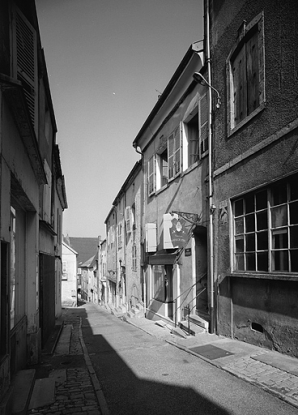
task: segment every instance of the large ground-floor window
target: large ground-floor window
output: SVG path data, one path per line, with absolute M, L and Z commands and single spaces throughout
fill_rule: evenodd
M 241 197 L 236 199 L 232 202 L 233 212 L 233 224 L 234 260 L 233 269 L 236 271 L 260 271 L 271 272 L 275 271 L 290 272 L 298 272 L 298 174 L 277 182 L 269 186 L 247 194 Z

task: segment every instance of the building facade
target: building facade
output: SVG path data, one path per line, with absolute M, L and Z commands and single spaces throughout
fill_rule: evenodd
M 253 2 L 242 0 L 236 1 L 205 1 L 205 12 L 210 24 L 210 42 L 213 86 L 220 92 L 222 105 L 214 115 L 214 164 L 213 169 L 215 214 L 214 219 L 214 271 L 217 313 L 217 330 L 219 334 L 256 344 L 297 357 L 298 335 L 297 331 L 298 307 L 297 297 L 298 279 L 298 218 L 297 214 L 298 200 L 297 184 L 298 160 L 297 148 L 298 128 L 298 75 L 297 25 L 298 5 L 295 0 L 278 1 L 273 8 L 271 1 L 259 0 Z
M 61 311 L 61 301 L 59 297 L 61 276 L 61 238 L 62 214 L 67 205 L 64 178 L 62 174 L 58 149 L 55 142 L 57 130 L 52 103 L 44 55 L 41 45 L 36 12 L 34 1 L 5 1 L 0 4 L 0 55 L 0 190 L 1 194 L 0 217 L 1 263 L 0 310 L 0 399 L 8 389 L 12 379 L 18 370 L 25 368 L 27 363 L 33 364 L 38 362 L 40 351 L 54 326 L 56 318 Z
M 78 297 L 77 295 L 78 291 L 77 282 L 77 252 L 72 248 L 64 241 L 62 243 L 62 271 L 61 294 L 62 307 L 70 307 L 77 306 L 78 301 Z
M 107 271 L 106 275 L 107 281 L 107 303 L 114 307 L 124 307 L 127 311 L 138 303 L 143 301 L 143 287 L 141 277 L 141 202 L 142 180 L 142 172 L 141 163 L 137 162 L 126 179 L 114 201 L 113 206 L 106 220 L 107 237 L 106 254 Z
M 143 248 L 142 266 L 145 289 L 146 317 L 150 319 L 163 319 L 173 324 L 184 318 L 186 314 L 192 313 L 201 315 L 204 319 L 209 320 L 208 244 L 208 235 L 209 229 L 207 209 L 208 183 L 208 89 L 195 81 L 193 75 L 199 71 L 204 71 L 203 62 L 202 44 L 198 42 L 191 45 L 164 91 L 134 140 L 133 145 L 142 155 L 143 185 L 143 202 L 142 223 L 143 231 L 141 241 Z

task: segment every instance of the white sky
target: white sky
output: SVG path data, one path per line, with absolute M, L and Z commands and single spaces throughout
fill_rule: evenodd
M 156 102 L 159 91 L 163 91 L 192 42 L 203 39 L 203 0 L 36 0 L 41 38 L 45 53 L 56 120 L 58 128 L 57 141 L 59 145 L 63 173 L 65 177 L 68 207 L 64 212 L 63 233 L 73 237 L 94 237 L 100 235 L 105 238 L 105 220 L 116 196 L 129 173 L 140 156 L 132 147 L 132 143 Z

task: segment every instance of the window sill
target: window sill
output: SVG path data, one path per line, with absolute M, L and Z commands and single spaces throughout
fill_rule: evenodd
M 264 101 L 259 107 L 254 110 L 251 114 L 244 119 L 238 124 L 233 128 L 228 127 L 228 135 L 227 133 L 228 138 L 232 136 L 233 135 L 245 125 L 253 118 L 258 114 L 264 110 L 266 106 L 266 104 Z
M 247 272 L 233 272 L 225 275 L 228 277 L 239 278 L 265 279 L 269 280 L 290 281 L 298 281 L 298 273 L 271 273 L 273 272 L 267 273 Z

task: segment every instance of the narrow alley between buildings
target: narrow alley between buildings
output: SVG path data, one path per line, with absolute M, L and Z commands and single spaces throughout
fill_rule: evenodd
M 298 409 L 253 385 L 192 354 L 178 348 L 161 338 L 149 334 L 134 325 L 126 322 L 107 312 L 104 308 L 94 304 L 88 303 L 76 308 L 64 309 L 63 315 L 64 327 L 54 354 L 51 358 L 44 359 L 44 363 L 53 375 L 59 367 L 66 371 L 66 377 L 56 389 L 54 401 L 46 406 L 38 408 L 31 403 L 29 414 L 86 414 L 90 415 L 101 414 L 119 415 L 124 414 L 218 414 L 271 414 L 296 414 Z M 65 383 L 70 374 L 71 374 L 69 389 Z M 92 381 L 93 389 L 89 387 L 89 377 Z M 78 373 L 83 382 L 74 377 Z M 62 336 L 70 329 L 69 336 Z

